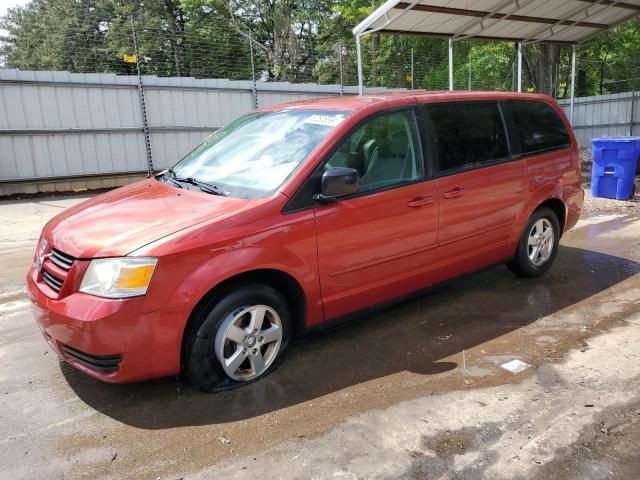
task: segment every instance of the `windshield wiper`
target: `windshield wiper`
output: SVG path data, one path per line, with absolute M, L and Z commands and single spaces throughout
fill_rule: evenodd
M 228 194 L 218 187 L 218 186 L 201 181 L 191 177 L 182 178 L 177 176 L 173 168 L 168 168 L 163 176 L 163 177 L 179 188 L 184 188 L 181 183 L 187 183 L 198 187 L 202 191 L 206 193 L 223 196 L 228 196 Z
M 198 180 L 192 177 L 183 178 L 175 176 L 175 174 L 172 169 L 171 171 L 173 174 L 173 180 L 179 182 L 191 184 L 200 188 L 200 190 L 206 193 L 223 196 L 228 196 L 226 192 L 225 192 L 217 186 L 212 184 Z
M 162 176 L 164 179 L 170 181 L 171 184 L 179 188 L 184 188 L 180 182 L 178 181 L 175 173 L 172 168 L 169 168 Z M 166 174 L 169 173 L 169 175 Z

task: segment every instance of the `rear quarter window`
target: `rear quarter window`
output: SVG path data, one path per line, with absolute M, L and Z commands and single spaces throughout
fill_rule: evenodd
M 568 147 L 570 143 L 570 139 L 564 124 L 554 109 L 546 103 L 535 101 L 507 101 L 502 103 L 503 110 L 506 114 L 511 141 L 513 154 L 527 154 Z

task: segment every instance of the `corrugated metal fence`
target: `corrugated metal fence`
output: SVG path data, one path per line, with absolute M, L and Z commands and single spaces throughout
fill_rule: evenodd
M 0 70 L 0 195 L 47 190 L 70 190 L 76 187 L 108 187 L 126 183 L 134 176 L 144 174 L 148 169 L 141 111 L 136 77 L 107 74 L 80 74 L 63 72 Z M 328 96 L 357 93 L 357 87 L 342 87 L 335 85 L 298 84 L 223 80 L 145 76 L 143 80 L 153 163 L 156 170 L 170 166 L 216 129 L 259 106 L 267 106 L 291 101 Z M 574 114 L 575 131 L 581 144 L 588 147 L 591 137 L 609 135 L 629 135 L 640 121 L 635 93 L 576 98 Z M 568 102 L 562 101 L 563 107 L 568 112 Z
M 611 136 L 627 136 L 640 134 L 640 113 L 638 108 L 639 100 L 637 91 L 615 94 L 575 98 L 573 121 L 574 132 L 581 146 L 590 147 L 592 138 Z M 569 100 L 563 100 L 559 102 L 569 118 Z
M 82 74 L 63 72 L 0 70 L 0 195 L 43 190 L 66 190 L 79 186 L 114 186 L 113 177 L 107 182 L 87 183 L 87 179 L 118 175 L 124 176 L 120 184 L 132 180 L 126 177 L 146 172 L 148 168 L 142 118 L 136 77 L 107 74 Z M 357 93 L 357 87 L 342 87 L 335 85 L 297 84 L 224 80 L 144 76 L 143 80 L 153 164 L 156 170 L 170 166 L 197 145 L 211 132 L 259 106 L 267 106 L 287 102 L 333 95 Z

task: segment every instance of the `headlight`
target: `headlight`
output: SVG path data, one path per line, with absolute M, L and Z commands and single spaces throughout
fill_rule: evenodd
M 92 260 L 84 275 L 80 288 L 81 292 L 97 296 L 111 298 L 124 298 L 143 295 L 146 293 L 157 263 L 157 258 L 125 257 L 123 258 L 109 258 Z

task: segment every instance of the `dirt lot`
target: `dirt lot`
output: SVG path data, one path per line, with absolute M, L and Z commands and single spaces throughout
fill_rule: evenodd
M 0 202 L 0 360 L 0 478 L 58 479 L 299 478 L 451 478 L 638 479 L 640 470 L 640 203 L 589 199 L 581 222 L 563 237 L 557 262 L 545 278 L 518 281 L 503 266 L 453 281 L 416 300 L 377 313 L 338 330 L 295 344 L 283 366 L 270 377 L 242 389 L 206 396 L 173 378 L 131 385 L 104 385 L 60 363 L 47 347 L 31 317 L 22 283 L 40 230 L 47 219 L 81 199 L 74 197 Z M 499 365 L 518 358 L 531 366 L 515 375 Z

